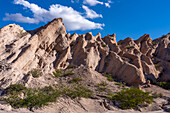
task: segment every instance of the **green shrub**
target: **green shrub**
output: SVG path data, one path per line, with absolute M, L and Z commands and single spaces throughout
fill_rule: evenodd
M 153 45 L 156 45 L 156 42 L 152 42 Z
M 119 42 L 116 44 L 121 45 L 121 43 Z
M 9 95 L 9 97 L 5 99 L 12 107 L 17 108 L 22 107 L 26 107 L 31 109 L 36 106 L 38 107 L 42 107 L 43 106 L 48 105 L 48 102 L 55 102 L 58 96 L 59 97 L 61 93 L 61 92 L 52 88 L 51 86 L 47 86 L 49 87 L 45 87 L 43 90 L 39 89 L 30 89 L 32 88 L 24 90 L 25 97 L 23 98 L 25 99 L 21 99 L 18 94 Z
M 39 69 L 32 69 L 29 73 L 35 78 L 37 78 L 41 76 L 42 76 L 42 71 Z
M 27 89 L 24 85 L 20 84 L 14 84 L 10 85 L 7 89 L 6 87 L 5 91 L 8 95 L 9 94 L 17 94 L 22 91 L 25 91 Z
M 162 93 L 158 93 L 156 92 L 152 94 L 153 96 L 153 98 L 156 98 L 161 97 L 159 98 L 163 97 L 163 94 Z
M 126 50 L 127 49 L 133 48 L 133 46 L 126 46 Z
M 107 80 L 113 82 L 114 80 L 111 75 L 112 74 L 103 73 L 103 76 L 107 77 Z
M 76 77 L 77 78 L 74 78 L 70 81 L 73 83 L 78 83 L 84 79 L 80 78 Z
M 89 89 L 88 89 L 83 86 L 79 85 L 74 85 L 76 86 L 73 86 L 72 90 L 71 88 L 67 90 L 66 94 L 64 94 L 72 98 L 81 97 L 88 98 L 92 96 L 93 96 L 93 92 Z
M 75 68 L 75 66 L 70 64 L 71 65 L 68 65 L 67 69 Z
M 121 87 L 124 85 L 122 83 L 116 82 L 115 85 L 119 85 L 117 86 Z
M 97 91 L 102 92 L 106 92 L 107 88 L 106 86 L 108 85 L 106 82 L 102 81 L 101 83 L 97 85 L 98 87 Z
M 161 87 L 168 90 L 170 89 L 170 81 L 166 81 L 168 82 L 157 82 L 156 84 Z
M 107 47 L 107 45 L 106 44 L 102 44 L 102 47 Z
M 56 102 L 56 99 L 61 96 L 64 95 L 68 96 L 72 98 L 81 97 L 87 98 L 93 95 L 93 92 L 85 87 L 78 84 L 75 84 L 70 86 L 66 85 L 62 85 L 54 88 L 51 86 L 47 86 L 41 89 L 40 88 L 36 89 L 27 88 L 22 86 L 22 85 L 15 84 L 10 86 L 5 90 L 7 91 L 11 94 L 6 98 L 4 98 L 5 101 L 9 103 L 12 107 L 16 108 L 25 107 L 30 109 L 31 111 L 34 106 L 39 107 L 41 107 L 47 105 L 48 105 L 49 102 Z M 24 94 L 24 98 L 21 98 L 19 95 L 19 93 L 13 93 L 13 91 L 18 91 L 18 92 L 22 91 Z M 20 87 L 17 87 L 18 86 Z
M 53 71 L 53 75 L 56 77 L 58 77 L 62 75 L 62 70 L 56 69 L 54 73 Z
M 98 87 L 103 86 L 104 86 L 104 87 L 108 85 L 105 81 L 103 81 L 97 85 Z
M 151 93 L 149 92 L 143 92 L 143 91 L 136 88 L 132 88 L 128 89 L 123 89 L 119 92 L 118 92 L 115 94 L 110 95 L 109 94 L 108 99 L 114 100 L 112 101 L 117 101 L 119 103 L 119 107 L 123 109 L 128 109 L 135 108 L 139 105 L 143 103 L 145 103 L 149 104 L 153 102 L 153 97 L 149 95 Z
M 68 76 L 76 74 L 70 71 L 66 71 L 64 75 L 64 76 Z

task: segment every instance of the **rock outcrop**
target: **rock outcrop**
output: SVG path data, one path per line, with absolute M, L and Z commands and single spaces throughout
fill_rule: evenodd
M 26 31 L 21 27 L 17 25 L 12 24 L 4 27 L 0 29 L 0 87 L 4 88 L 10 85 L 18 82 L 24 79 L 33 68 L 41 69 L 44 76 L 45 75 L 52 74 L 56 68 L 60 69 L 64 69 L 71 65 L 79 66 L 82 65 L 92 70 L 102 73 L 108 73 L 122 81 L 127 83 L 131 85 L 136 84 L 141 84 L 145 83 L 148 79 L 155 83 L 158 79 L 166 81 L 170 79 L 170 38 L 170 34 L 164 36 L 153 41 L 148 34 L 144 35 L 137 40 L 134 40 L 129 37 L 123 40 L 120 40 L 117 44 L 115 34 L 106 36 L 107 37 L 102 38 L 100 33 L 93 37 L 92 32 L 81 35 L 75 33 L 71 35 L 68 33 L 66 33 L 66 29 L 63 23 L 61 18 L 58 19 L 55 19 L 46 25 L 34 30 L 30 31 Z

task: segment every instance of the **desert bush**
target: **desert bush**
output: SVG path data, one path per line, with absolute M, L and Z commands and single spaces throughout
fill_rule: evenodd
M 126 46 L 126 50 L 127 49 L 133 48 L 133 46 Z
M 9 94 L 16 94 L 17 92 L 17 94 L 22 91 L 25 91 L 27 89 L 24 85 L 20 84 L 14 84 L 10 85 L 7 89 L 6 87 L 5 91 L 8 95 Z
M 70 85 L 72 86 L 64 85 L 59 86 L 61 87 L 47 86 L 41 89 L 39 88 L 35 89 L 29 88 L 27 88 L 21 85 L 16 84 L 9 86 L 6 90 L 10 93 L 7 98 L 4 98 L 5 101 L 9 103 L 12 107 L 16 108 L 25 107 L 30 109 L 31 111 L 34 106 L 39 107 L 41 107 L 47 105 L 48 105 L 49 102 L 56 102 L 57 98 L 63 95 L 68 96 L 72 98 L 81 97 L 87 98 L 93 95 L 93 92 L 89 89 L 85 88 L 85 87 L 78 84 Z M 19 93 L 12 93 L 17 91 L 19 91 L 17 92 L 23 91 L 24 95 L 24 98 L 21 98 L 19 95 Z M 20 87 L 15 87 L 18 86 Z
M 150 96 L 150 92 L 143 92 L 143 91 L 136 88 L 132 88 L 128 89 L 123 89 L 119 92 L 118 92 L 115 94 L 110 95 L 109 94 L 108 99 L 110 99 L 114 101 L 119 103 L 119 105 L 118 106 L 123 109 L 126 109 L 135 108 L 139 105 L 143 103 L 145 103 L 149 104 L 153 102 L 153 98 L 154 97 Z
M 114 80 L 111 75 L 112 74 L 103 73 L 103 76 L 107 77 L 107 80 L 113 82 Z
M 117 82 L 114 84 L 120 86 L 118 87 L 123 87 L 123 84 L 119 82 Z
M 73 83 L 78 83 L 84 79 L 80 78 L 76 77 L 77 78 L 74 78 L 70 81 Z
M 88 98 L 92 96 L 93 95 L 93 91 L 92 91 L 89 89 L 88 89 L 85 87 L 81 85 L 74 85 L 76 86 L 72 86 L 74 87 L 67 90 L 69 91 L 66 91 L 65 95 L 66 95 L 72 98 L 81 97 Z
M 42 89 L 34 89 L 28 88 L 30 89 L 24 89 L 24 93 L 25 97 L 23 99 L 18 96 L 20 95 L 16 94 L 9 95 L 9 97 L 5 99 L 12 107 L 17 108 L 22 107 L 26 107 L 30 109 L 31 109 L 36 106 L 38 107 L 42 107 L 43 106 L 48 105 L 48 102 L 55 102 L 58 96 L 59 97 L 61 94 L 61 92 L 55 89 L 54 90 L 51 86 L 47 86 L 49 87 L 45 87 L 42 91 Z
M 76 74 L 70 71 L 66 71 L 64 75 L 64 76 L 68 76 Z
M 106 44 L 102 44 L 102 47 L 107 47 L 107 45 Z
M 153 45 L 156 45 L 156 42 L 152 42 Z
M 165 89 L 169 90 L 170 88 L 170 81 L 166 81 L 168 82 L 158 82 L 155 84 Z
M 41 76 L 42 76 L 42 71 L 39 69 L 32 69 L 29 73 L 35 78 L 37 78 Z
M 53 75 L 56 77 L 58 77 L 62 75 L 62 70 L 56 69 L 54 73 L 53 71 Z
M 75 68 L 75 66 L 70 64 L 67 66 L 67 69 Z
M 104 87 L 108 85 L 105 81 L 103 81 L 97 85 L 98 87 L 103 86 L 104 86 Z
M 162 93 L 158 93 L 156 92 L 152 94 L 153 96 L 153 98 L 156 98 L 161 97 L 159 98 L 163 97 L 163 94 Z

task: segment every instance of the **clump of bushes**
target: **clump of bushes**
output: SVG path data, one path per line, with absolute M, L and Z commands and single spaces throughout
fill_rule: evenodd
M 107 47 L 107 45 L 106 44 L 102 44 L 102 47 Z
M 153 45 L 156 45 L 156 42 L 152 42 Z
M 37 78 L 41 76 L 42 76 L 42 72 L 41 69 L 32 69 L 29 73 L 35 78 Z
M 74 84 L 70 86 L 66 85 L 56 86 L 47 86 L 41 89 L 40 88 L 34 89 L 30 88 L 26 88 L 26 87 L 20 84 L 13 84 L 15 85 L 11 85 L 7 88 L 5 89 L 6 93 L 7 91 L 8 97 L 4 98 L 5 101 L 9 103 L 12 107 L 16 108 L 25 107 L 30 109 L 31 111 L 34 106 L 39 107 L 41 107 L 47 105 L 48 105 L 49 102 L 56 102 L 56 99 L 61 96 L 68 96 L 72 98 L 81 97 L 87 98 L 93 95 L 93 92 L 85 87 L 80 85 L 81 84 Z M 24 98 L 21 98 L 20 95 L 21 91 L 24 95 Z
M 114 84 L 120 86 L 118 87 L 123 87 L 125 85 L 121 84 L 123 83 L 117 82 Z
M 13 84 L 15 85 L 10 85 L 6 90 L 8 93 L 10 88 L 10 92 L 13 92 L 8 95 L 8 98 L 5 98 L 5 99 L 11 106 L 15 108 L 26 107 L 30 109 L 31 111 L 33 107 L 38 106 L 36 107 L 41 107 L 45 105 L 48 105 L 48 102 L 55 102 L 57 97 L 59 97 L 61 93 L 61 92 L 56 89 L 53 89 L 50 85 L 49 87 L 45 87 L 45 89 L 44 90 L 40 89 L 35 89 L 27 88 L 24 86 L 20 84 Z M 21 98 L 19 95 L 21 92 L 24 93 L 24 98 Z M 18 86 L 21 88 L 12 88 L 15 87 Z M 14 91 L 19 91 L 17 92 L 13 93 Z
M 75 68 L 75 66 L 70 64 L 70 65 L 67 66 L 67 69 Z
M 112 74 L 103 73 L 103 76 L 107 77 L 107 80 L 113 82 L 114 80 L 111 75 Z
M 133 46 L 126 46 L 126 50 L 127 49 L 133 48 Z
M 98 87 L 97 91 L 98 90 L 100 92 L 104 92 L 105 90 L 105 93 L 107 89 L 108 90 L 106 86 L 109 85 L 104 81 L 103 81 L 97 85 Z
M 162 98 L 163 96 L 163 94 L 162 93 L 158 93 L 156 92 L 152 94 L 153 96 L 153 98 L 158 98 L 158 97 Z
M 104 87 L 108 85 L 105 81 L 103 81 L 97 85 L 98 87 L 103 86 L 104 86 Z
M 8 94 L 14 94 L 18 93 L 22 91 L 25 91 L 27 89 L 24 85 L 20 84 L 12 84 L 14 85 L 10 85 L 7 89 L 6 87 L 5 93 Z
M 74 78 L 70 81 L 73 83 L 78 83 L 84 79 L 80 78 L 76 77 L 77 78 Z
M 56 77 L 58 77 L 62 75 L 62 70 L 56 69 L 54 73 L 53 71 L 53 75 Z
M 64 76 L 68 76 L 76 74 L 70 71 L 66 71 L 64 75 Z
M 168 82 L 157 82 L 156 84 L 161 87 L 168 90 L 170 89 L 170 81 L 166 81 Z
M 123 109 L 129 109 L 133 108 L 133 109 L 137 107 L 139 105 L 143 103 L 145 103 L 149 104 L 153 102 L 153 96 L 150 96 L 150 92 L 143 92 L 143 91 L 136 88 L 133 88 L 133 87 L 129 89 L 123 89 L 119 92 L 115 93 L 117 94 L 112 94 L 108 95 L 108 99 L 110 99 L 114 101 L 115 102 L 119 103 L 118 106 Z
M 74 88 L 69 88 L 65 89 L 68 91 L 65 91 L 65 95 L 66 95 L 72 98 L 81 97 L 88 98 L 92 96 L 93 96 L 93 92 L 89 89 L 88 89 L 85 87 L 81 85 L 75 85 L 75 83 L 72 87 Z

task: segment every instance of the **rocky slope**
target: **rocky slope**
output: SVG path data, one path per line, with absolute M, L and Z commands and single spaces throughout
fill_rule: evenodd
M 15 24 L 11 24 L 0 29 L 0 87 L 1 91 L 10 85 L 10 84 L 21 83 L 28 87 L 42 87 L 47 86 L 51 84 L 57 84 L 56 80 L 51 78 L 56 68 L 62 70 L 66 69 L 70 65 L 77 67 L 76 69 L 84 69 L 86 72 L 85 74 L 79 70 L 78 71 L 74 70 L 78 75 L 84 75 L 86 81 L 89 81 L 89 84 L 97 84 L 104 80 L 100 73 L 106 73 L 111 74 L 112 77 L 118 79 L 119 81 L 127 83 L 129 85 L 135 85 L 144 84 L 148 80 L 154 83 L 157 81 L 166 81 L 170 80 L 170 34 L 164 35 L 158 39 L 152 40 L 148 34 L 143 35 L 143 36 L 136 40 L 129 38 L 124 39 L 117 42 L 115 34 L 106 36 L 102 39 L 100 33 L 95 36 L 92 35 L 92 33 L 88 33 L 81 35 L 75 33 L 71 35 L 67 33 L 64 25 L 61 18 L 55 19 L 46 25 L 34 30 L 30 31 L 26 31 L 21 27 Z M 34 78 L 29 72 L 34 69 L 38 69 L 41 70 L 43 76 L 39 78 Z M 92 108 L 94 111 L 97 107 L 100 108 L 97 103 L 100 99 L 98 100 L 90 100 L 85 102 L 95 103 L 96 107 Z M 121 90 L 111 85 L 110 86 L 114 87 L 115 92 Z M 101 108 L 101 112 L 105 112 L 104 108 Z M 66 99 L 68 103 L 73 100 Z M 73 104 L 75 108 L 77 103 Z M 63 113 L 68 111 L 65 109 Z M 89 109 L 88 105 L 83 105 L 88 107 Z

